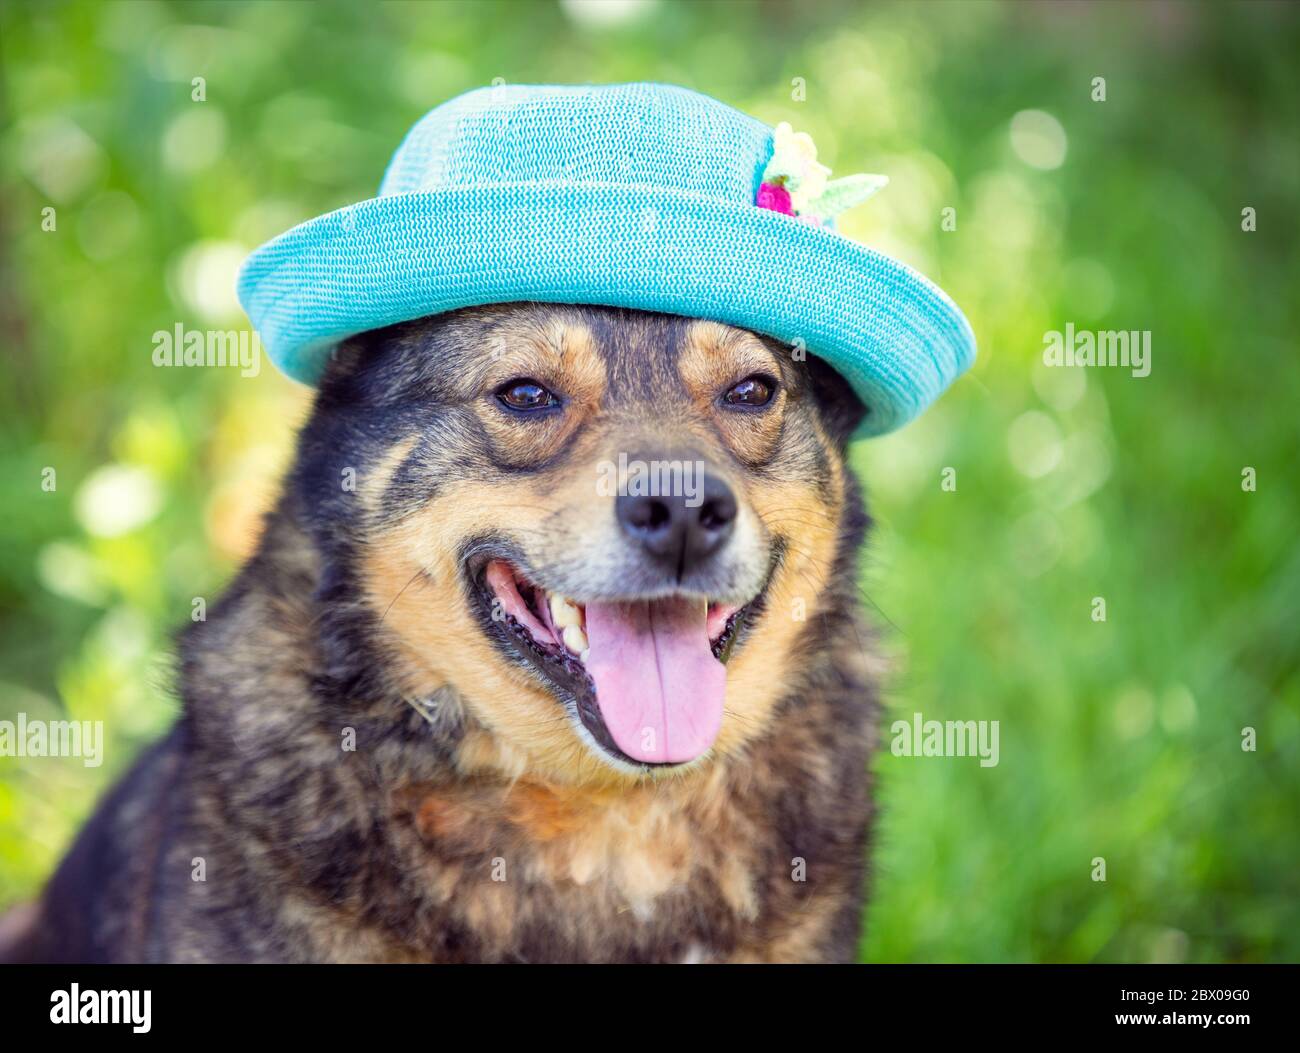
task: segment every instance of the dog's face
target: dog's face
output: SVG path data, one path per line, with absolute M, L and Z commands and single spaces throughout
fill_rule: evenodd
M 654 777 L 699 766 L 763 733 L 798 671 L 805 632 L 815 621 L 836 560 L 846 502 L 857 502 L 841 454 L 863 408 L 830 369 L 754 333 L 708 322 L 615 309 L 519 304 L 462 311 L 363 335 L 342 346 L 328 370 L 300 458 L 299 493 L 317 494 L 321 520 L 371 616 L 389 681 L 413 698 L 450 686 L 474 729 L 462 744 L 460 763 L 571 781 Z

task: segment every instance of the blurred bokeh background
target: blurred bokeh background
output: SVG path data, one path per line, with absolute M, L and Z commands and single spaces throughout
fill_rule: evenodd
M 862 587 L 894 669 L 886 694 L 891 718 L 1000 720 L 1000 761 L 879 757 L 881 809 L 865 960 L 1230 961 L 1300 959 L 1300 465 L 1297 226 L 1300 22 L 1288 4 L 698 3 L 15 3 L 0 7 L 3 70 L 0 448 L 0 715 L 105 721 L 106 763 L 0 758 L 0 907 L 36 892 L 107 784 L 174 718 L 168 635 L 189 620 L 193 596 L 214 596 L 250 549 L 310 396 L 273 371 L 154 368 L 156 330 L 246 327 L 231 290 L 235 268 L 249 249 L 297 222 L 373 194 L 389 154 L 418 115 L 450 96 L 489 82 L 671 81 L 702 90 L 767 120 L 810 131 L 835 172 L 886 172 L 891 186 L 840 224 L 848 233 L 920 267 L 962 304 L 979 335 L 980 361 L 928 415 L 899 433 L 854 448 L 877 522 Z M 1119 369 L 1049 369 L 1041 362 L 1045 331 L 1149 329 L 1153 370 L 1140 380 Z M 1243 728 L 1256 729 L 1256 751 L 1242 750 Z M 1095 857 L 1106 859 L 1106 882 L 1092 881 Z

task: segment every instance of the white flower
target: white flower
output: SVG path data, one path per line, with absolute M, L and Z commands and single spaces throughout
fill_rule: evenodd
M 802 211 L 824 193 L 830 169 L 818 163 L 816 145 L 806 132 L 794 132 L 789 122 L 781 122 L 773 131 L 773 154 L 764 171 L 762 181 L 784 185 L 791 195 L 792 205 L 796 211 Z

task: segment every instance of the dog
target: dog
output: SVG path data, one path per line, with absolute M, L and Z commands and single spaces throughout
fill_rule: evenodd
M 721 323 L 619 308 L 515 302 L 455 311 L 360 334 L 335 349 L 257 550 L 218 603 L 179 638 L 181 719 L 103 800 L 4 953 L 7 960 L 34 962 L 844 962 L 856 959 L 861 932 L 873 807 L 869 761 L 877 739 L 879 667 L 859 604 L 856 567 L 869 520 L 844 451 L 867 410 L 835 370 L 791 346 Z

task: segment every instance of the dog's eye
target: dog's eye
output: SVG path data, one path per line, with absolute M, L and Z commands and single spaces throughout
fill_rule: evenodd
M 773 378 L 759 374 L 755 374 L 737 383 L 724 394 L 723 400 L 727 405 L 754 408 L 765 406 L 770 402 L 774 394 L 776 383 Z
M 532 379 L 523 378 L 509 381 L 496 390 L 496 397 L 501 403 L 512 410 L 525 411 L 539 410 L 558 405 L 560 400 L 544 386 Z

